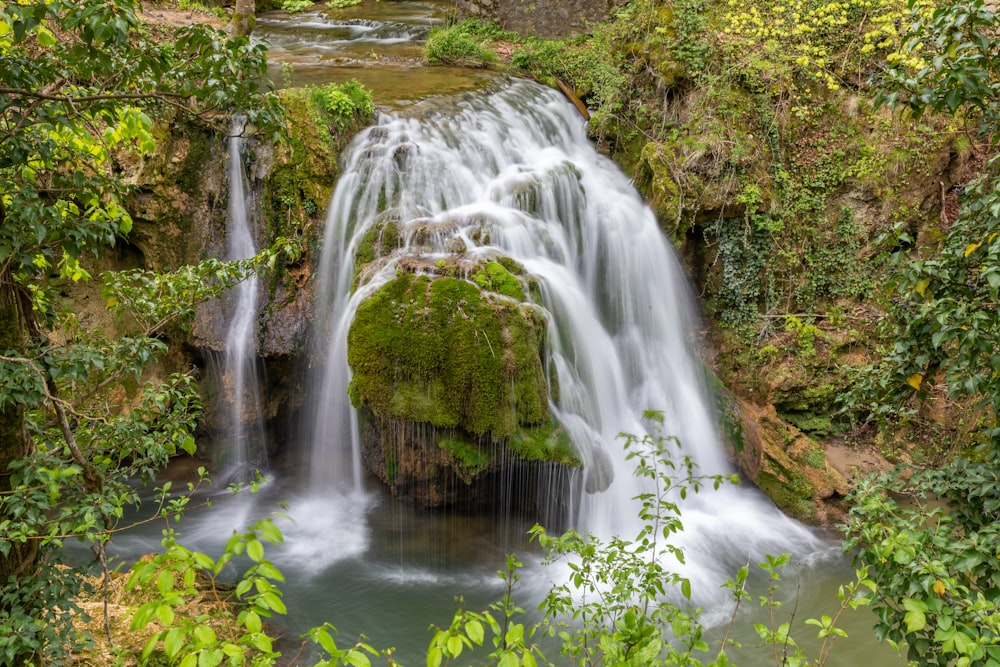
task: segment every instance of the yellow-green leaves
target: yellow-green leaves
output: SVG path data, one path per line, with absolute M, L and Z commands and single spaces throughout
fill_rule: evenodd
M 156 144 L 152 132 L 152 121 L 140 108 L 132 106 L 127 106 L 118 110 L 115 123 L 108 126 L 103 133 L 104 142 L 113 148 L 125 144 L 142 154 L 150 154 L 155 150 Z
M 837 49 L 855 50 L 857 55 L 868 56 L 874 54 L 889 60 L 901 47 L 900 26 L 911 13 L 907 0 L 781 0 L 750 5 L 734 0 L 729 0 L 724 26 L 724 31 L 742 47 L 763 52 L 766 58 L 778 58 L 785 64 L 791 64 L 801 73 L 821 83 L 831 91 L 840 88 L 840 67 L 851 59 Z M 855 26 L 866 28 L 857 42 L 849 41 L 848 35 L 854 35 Z M 915 0 L 913 12 L 930 5 L 926 0 Z M 780 43 L 781 49 L 768 47 Z

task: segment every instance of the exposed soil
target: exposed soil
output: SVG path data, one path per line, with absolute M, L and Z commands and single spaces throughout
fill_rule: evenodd
M 873 448 L 862 446 L 855 447 L 842 442 L 833 441 L 827 444 L 825 448 L 825 455 L 828 464 L 835 469 L 851 484 L 857 477 L 876 472 L 886 472 L 892 469 L 893 465 Z
M 225 20 L 206 12 L 194 9 L 188 9 L 182 10 L 170 5 L 150 2 L 143 2 L 138 17 L 154 27 L 160 26 L 165 27 L 182 27 L 197 24 L 208 24 L 217 28 L 223 28 L 228 24 Z

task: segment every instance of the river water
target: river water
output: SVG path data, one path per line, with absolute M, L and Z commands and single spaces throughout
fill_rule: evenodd
M 657 434 L 644 409 L 664 412 L 664 433 L 675 436 L 703 474 L 729 473 L 692 339 L 694 314 L 681 271 L 654 218 L 621 172 L 588 143 L 583 120 L 561 95 L 531 82 L 494 80 L 486 91 L 468 95 L 490 76 L 481 72 L 418 67 L 419 44 L 444 15 L 445 4 L 381 0 L 340 11 L 322 7 L 295 16 L 277 12 L 260 17 L 258 34 L 272 42 L 273 75 L 290 85 L 357 79 L 371 87 L 383 109 L 373 127 L 360 133 L 344 156 L 344 173 L 330 203 L 320 268 L 319 341 L 305 378 L 313 402 L 307 414 L 304 468 L 292 457 L 275 459 L 260 494 L 230 497 L 220 492 L 212 509 L 192 512 L 179 525 L 184 542 L 216 552 L 231 532 L 275 511 L 287 541 L 269 554 L 287 576 L 282 588 L 291 614 L 277 623 L 294 653 L 295 636 L 311 626 L 331 621 L 347 643 L 364 634 L 378 648 L 394 647 L 400 664 L 423 665 L 431 624 L 447 626 L 461 595 L 470 609 L 480 609 L 503 594 L 496 573 L 513 551 L 524 563 L 515 599 L 530 611 L 564 571 L 539 565 L 539 550 L 524 537 L 533 520 L 498 506 L 489 516 L 412 509 L 399 504 L 361 471 L 355 414 L 347 401 L 346 332 L 358 302 L 392 277 L 406 257 L 433 261 L 459 252 L 471 258 L 513 257 L 538 283 L 549 326 L 550 367 L 561 391 L 549 408 L 571 434 L 586 464 L 567 493 L 568 521 L 602 537 L 634 535 L 639 525 L 634 497 L 651 489 L 633 475 L 618 433 Z M 755 489 L 726 487 L 679 499 L 685 530 L 676 538 L 688 557 L 673 566 L 689 578 L 709 626 L 722 627 L 731 608 L 720 585 L 741 566 L 787 550 L 796 556 L 780 595 L 804 637 L 803 618 L 836 612 L 836 585 L 850 576 L 850 566 L 834 540 L 786 518 Z M 388 206 L 402 223 L 408 242 L 373 267 L 353 293 L 353 249 Z M 845 616 L 852 640 L 835 651 L 830 665 L 891 664 L 894 653 L 871 640 L 869 614 Z M 116 536 L 112 549 L 125 559 L 156 549 L 160 525 Z M 745 652 L 737 664 L 774 664 L 770 652 Z M 765 620 L 758 609 L 743 609 L 740 627 Z M 169 474 L 183 480 L 191 471 L 179 464 Z

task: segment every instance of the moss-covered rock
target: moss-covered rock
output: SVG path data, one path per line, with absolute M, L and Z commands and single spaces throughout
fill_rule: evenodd
M 823 450 L 819 444 L 780 419 L 772 406 L 761 408 L 747 401 L 735 399 L 734 414 L 738 415 L 741 423 L 741 448 L 733 452 L 740 466 L 753 482 L 785 512 L 801 520 L 811 523 L 828 523 L 840 518 L 837 501 L 847 495 L 848 483 L 837 470 L 827 464 Z
M 519 426 L 544 424 L 548 418 L 548 398 L 541 358 L 545 324 L 536 307 L 493 296 L 461 278 L 401 275 L 384 286 L 359 306 L 348 335 L 348 360 L 354 374 L 350 389 L 353 405 L 369 407 L 378 417 L 430 424 L 439 427 L 460 427 L 471 434 L 505 438 L 512 436 Z
M 397 264 L 398 275 L 360 304 L 348 335 L 348 360 L 354 375 L 349 389 L 351 400 L 364 416 L 363 449 L 366 466 L 400 498 L 428 507 L 480 501 L 490 494 L 490 480 L 503 469 L 535 477 L 552 464 L 563 470 L 581 464 L 567 434 L 550 418 L 548 389 L 542 363 L 546 321 L 540 308 L 526 301 L 519 266 L 507 258 L 470 259 L 458 257 L 433 262 L 410 256 Z

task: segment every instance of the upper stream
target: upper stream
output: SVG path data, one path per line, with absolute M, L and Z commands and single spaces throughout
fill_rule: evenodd
M 379 104 L 393 104 L 430 95 L 450 94 L 475 88 L 491 76 L 484 70 L 455 67 L 422 67 L 422 46 L 432 28 L 443 24 L 452 5 L 441 0 L 365 0 L 360 4 L 340 9 L 330 8 L 319 2 L 307 11 L 292 13 L 281 11 L 266 12 L 258 17 L 254 37 L 270 44 L 270 78 L 280 87 L 340 83 L 356 80 L 368 87 Z

